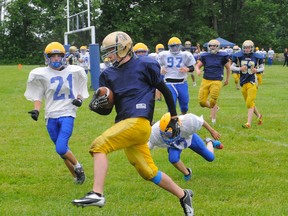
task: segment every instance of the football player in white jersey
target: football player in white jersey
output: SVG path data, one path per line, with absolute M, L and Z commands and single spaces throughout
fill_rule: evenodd
M 47 67 L 41 67 L 34 69 L 30 72 L 25 93 L 26 99 L 32 101 L 34 104 L 34 109 L 28 113 L 30 114 L 33 120 L 37 121 L 42 104 L 45 99 L 45 115 L 46 127 L 51 139 L 55 145 L 55 150 L 64 161 L 75 180 L 75 183 L 79 184 L 83 184 L 85 180 L 85 176 L 83 168 L 70 149 L 68 143 L 72 134 L 77 108 L 81 106 L 83 100 L 89 97 L 89 94 L 87 88 L 87 75 L 82 67 L 75 65 L 66 65 L 64 56 L 65 54 L 65 50 L 63 45 L 57 42 L 53 42 L 48 44 L 44 51 L 45 60 L 48 65 Z
M 160 52 L 158 56 L 158 60 L 161 67 L 161 73 L 164 74 L 164 79 L 168 88 L 169 88 L 173 96 L 175 106 L 177 102 L 177 98 L 180 106 L 181 114 L 186 114 L 188 110 L 189 96 L 187 80 L 188 72 L 193 72 L 196 62 L 191 52 L 185 51 L 181 51 L 181 43 L 180 39 L 176 37 L 172 37 L 168 42 L 169 51 Z
M 83 67 L 86 73 L 87 75 L 88 73 L 88 72 L 90 69 L 90 55 L 88 51 L 87 50 L 87 46 L 81 46 L 80 49 L 80 56 L 78 60 L 79 66 Z
M 156 60 L 157 62 L 158 60 L 158 54 L 163 51 L 165 50 L 165 48 L 163 44 L 160 43 L 156 45 L 155 49 L 155 53 L 150 53 L 149 52 L 148 57 L 150 57 Z M 162 101 L 162 93 L 157 89 L 156 88 L 155 96 L 155 100 L 158 101 Z M 161 76 L 164 80 L 164 75 L 162 74 L 161 75 Z
M 169 156 L 169 162 L 178 170 L 183 173 L 185 181 L 190 180 L 192 172 L 191 168 L 187 168 L 181 160 L 180 157 L 182 150 L 188 148 L 200 155 L 207 161 L 211 162 L 215 159 L 214 152 L 214 148 L 221 149 L 224 147 L 218 139 L 220 138 L 220 134 L 214 129 L 204 120 L 202 116 L 199 117 L 191 113 L 179 116 L 180 124 L 180 134 L 175 138 L 171 139 L 171 131 L 166 131 L 166 126 L 169 122 L 171 118 L 170 113 L 165 113 L 161 118 L 161 120 L 157 122 L 152 126 L 152 130 L 148 144 L 150 149 L 157 147 L 163 148 L 167 148 Z M 215 140 L 210 139 L 212 138 L 207 138 L 203 141 L 196 132 L 202 128 L 203 127 L 209 131 L 211 135 Z

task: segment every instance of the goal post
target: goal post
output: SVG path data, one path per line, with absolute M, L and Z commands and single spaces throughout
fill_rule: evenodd
M 91 85 L 93 89 L 94 90 L 95 90 L 99 87 L 100 65 L 100 53 L 99 44 L 96 43 L 95 39 L 96 37 L 95 26 L 90 26 L 90 0 L 87 0 L 87 10 L 82 10 L 84 11 L 74 14 L 70 14 L 70 4 L 69 0 L 67 0 L 67 32 L 64 33 L 64 46 L 66 51 L 69 51 L 70 43 L 69 45 L 68 37 L 69 35 L 79 33 L 79 32 L 90 31 L 91 39 L 91 44 L 89 44 L 90 66 L 90 71 Z M 73 27 L 76 29 L 70 30 L 70 19 L 76 19 L 76 25 Z M 87 23 L 84 23 L 84 18 L 82 18 L 86 15 L 87 17 Z M 82 25 L 80 25 L 80 21 L 78 20 L 82 20 Z

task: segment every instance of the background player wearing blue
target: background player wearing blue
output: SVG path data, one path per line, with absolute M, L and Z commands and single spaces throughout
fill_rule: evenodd
M 49 67 L 43 67 L 37 68 L 31 71 L 27 82 L 27 87 L 24 95 L 29 100 L 34 102 L 34 110 L 29 112 L 33 120 L 37 121 L 43 100 L 45 100 L 45 114 L 46 126 L 51 139 L 55 145 L 56 151 L 64 161 L 69 170 L 75 179 L 75 183 L 82 184 L 85 180 L 85 175 L 82 167 L 73 154 L 68 145 L 69 140 L 72 134 L 77 108 L 82 105 L 82 100 L 88 98 L 89 96 L 87 88 L 87 75 L 82 67 L 74 65 L 66 65 L 65 54 L 65 50 L 63 45 L 57 42 L 53 42 L 48 44 L 44 51 L 45 60 Z
M 264 70 L 263 57 L 259 54 L 254 52 L 254 44 L 252 40 L 247 40 L 243 42 L 242 48 L 242 52 L 235 53 L 232 58 L 231 70 L 236 71 L 240 71 L 240 83 L 242 94 L 246 103 L 246 107 L 248 108 L 248 115 L 247 122 L 241 126 L 244 128 L 250 128 L 252 120 L 253 112 L 257 117 L 258 126 L 262 124 L 262 115 L 258 111 L 255 105 L 255 101 L 257 93 L 257 90 L 255 74 Z
M 181 114 L 186 114 L 188 110 L 189 98 L 187 79 L 188 72 L 193 72 L 196 62 L 191 52 L 185 51 L 181 51 L 181 43 L 180 39 L 176 37 L 172 37 L 168 42 L 169 51 L 164 51 L 159 53 L 158 58 L 159 63 L 162 67 L 161 72 L 164 76 L 165 81 L 167 86 L 170 90 L 173 96 L 174 102 L 176 106 L 177 102 L 177 98 L 179 103 Z
M 199 117 L 191 113 L 179 116 L 180 123 L 180 133 L 176 138 L 171 138 L 171 132 L 165 130 L 171 118 L 170 113 L 166 113 L 161 117 L 160 121 L 157 121 L 152 127 L 152 132 L 148 143 L 150 150 L 156 147 L 167 148 L 169 156 L 169 162 L 184 175 L 185 182 L 191 179 L 192 172 L 191 168 L 187 168 L 181 160 L 180 157 L 182 150 L 188 148 L 192 150 L 203 157 L 207 161 L 211 162 L 215 159 L 214 152 L 214 148 L 221 149 L 224 147 L 218 140 L 220 138 L 220 134 L 214 129 L 204 120 L 202 116 Z M 215 140 L 208 138 L 205 139 L 206 145 L 196 132 L 202 128 L 202 127 L 206 128 L 210 133 Z
M 172 118 L 167 126 L 167 130 L 172 129 L 173 137 L 178 135 L 179 131 L 178 119 L 172 96 L 169 90 L 161 78 L 160 73 L 160 67 L 158 62 L 149 57 L 145 57 L 137 58 L 133 57 L 133 42 L 129 35 L 120 31 L 108 34 L 104 39 L 101 46 L 101 51 L 105 53 L 102 57 L 104 60 L 107 56 L 113 65 L 102 72 L 99 79 L 99 86 L 105 86 L 113 91 L 116 113 L 115 124 L 95 139 L 91 145 L 90 152 L 93 156 L 94 164 L 94 179 L 93 190 L 87 194 L 82 198 L 74 200 L 73 204 L 79 206 L 104 206 L 105 202 L 104 191 L 104 183 L 108 168 L 108 160 L 107 155 L 112 152 L 118 150 L 123 149 L 130 163 L 134 166 L 141 177 L 152 182 L 171 193 L 180 199 L 181 206 L 187 216 L 192 216 L 194 211 L 191 202 L 193 194 L 191 190 L 184 190 L 177 185 L 169 176 L 159 170 L 152 159 L 150 151 L 147 144 L 151 131 L 151 123 L 153 116 L 155 102 L 154 97 L 156 88 L 162 92 L 171 113 Z M 108 98 L 104 96 L 99 96 L 99 91 L 96 91 L 89 105 L 91 110 L 103 115 L 109 115 L 114 107 L 105 110 L 102 106 L 107 103 Z
M 199 101 L 201 107 L 205 107 L 210 108 L 211 112 L 212 123 L 215 124 L 216 122 L 216 114 L 219 108 L 217 105 L 217 102 L 222 86 L 228 85 L 230 74 L 230 69 L 229 54 L 226 52 L 219 52 L 220 46 L 220 41 L 213 39 L 208 42 L 208 52 L 201 54 L 200 59 L 196 65 L 196 71 L 198 76 L 202 75 L 200 69 L 204 65 L 204 72 L 203 77 L 199 91 L 198 97 Z M 226 81 L 222 84 L 222 81 L 224 77 L 224 66 L 226 69 Z M 209 95 L 210 97 L 208 101 Z

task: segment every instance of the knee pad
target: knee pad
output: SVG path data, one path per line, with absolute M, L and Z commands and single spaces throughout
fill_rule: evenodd
M 158 171 L 156 176 L 151 179 L 151 181 L 157 185 L 161 182 L 162 178 L 162 172 L 160 171 Z

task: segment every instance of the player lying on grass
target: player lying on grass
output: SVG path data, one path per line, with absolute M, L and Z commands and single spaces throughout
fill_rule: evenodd
M 170 113 L 166 113 L 161 117 L 160 121 L 158 121 L 152 126 L 152 130 L 149 142 L 148 144 L 150 149 L 152 149 L 156 147 L 167 148 L 168 152 L 169 158 L 170 163 L 183 174 L 186 181 L 190 180 L 192 172 L 191 168 L 187 168 L 181 160 L 180 157 L 182 150 L 188 148 L 192 150 L 203 157 L 207 161 L 211 162 L 215 159 L 214 152 L 214 148 L 220 149 L 224 148 L 222 144 L 218 139 L 220 138 L 220 134 L 214 129 L 204 120 L 202 116 L 199 117 L 191 113 L 179 116 L 179 120 L 181 121 L 180 128 L 180 133 L 176 138 L 171 138 L 171 131 L 166 130 L 167 125 L 170 121 L 171 118 Z M 196 132 L 202 128 L 202 127 L 206 128 L 210 133 L 215 140 L 213 140 L 210 138 L 206 138 L 204 141 L 203 141 Z

